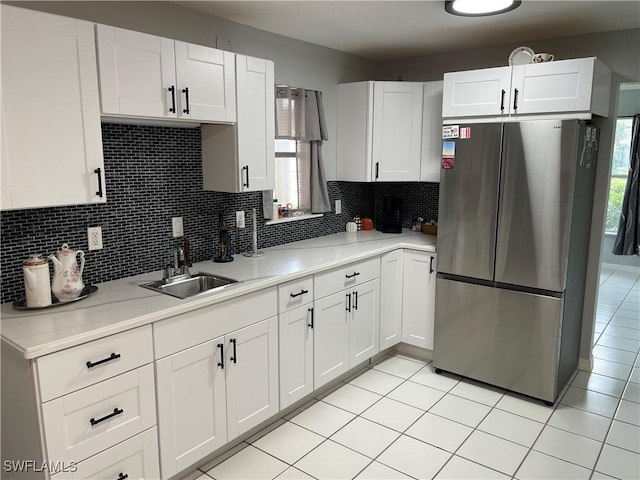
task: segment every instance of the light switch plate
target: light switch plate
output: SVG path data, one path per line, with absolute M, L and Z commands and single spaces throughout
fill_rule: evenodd
M 341 214 L 342 212 L 341 204 L 341 200 L 335 200 L 335 213 L 337 214 Z
M 173 217 L 172 220 L 173 237 L 179 237 L 183 236 L 184 232 L 183 231 L 183 218 L 181 217 Z
M 239 228 L 245 228 L 245 212 L 243 211 L 237 211 L 236 214 L 236 226 Z

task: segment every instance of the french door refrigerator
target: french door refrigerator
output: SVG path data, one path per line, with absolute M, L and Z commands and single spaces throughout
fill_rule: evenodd
M 576 120 L 544 120 L 509 123 L 459 125 L 460 137 L 449 141 L 447 162 L 443 159 L 439 198 L 438 263 L 433 367 L 552 402 L 577 368 L 595 172 L 592 153 L 596 143 L 596 130 Z

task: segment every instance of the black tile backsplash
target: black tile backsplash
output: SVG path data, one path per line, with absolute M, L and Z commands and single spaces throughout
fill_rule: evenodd
M 86 263 L 83 279 L 86 284 L 93 284 L 162 269 L 170 261 L 172 248 L 181 240 L 172 238 L 171 217 L 183 216 L 184 232 L 189 236 L 191 247 L 191 261 L 196 262 L 212 259 L 218 248 L 219 213 L 223 211 L 226 224 L 235 224 L 235 211 L 244 210 L 247 215 L 246 228 L 233 234 L 233 249 L 237 254 L 249 250 L 251 242 L 251 208 L 256 207 L 258 220 L 258 247 L 263 248 L 344 231 L 346 222 L 357 214 L 375 219 L 381 210 L 382 195 L 401 195 L 405 200 L 405 227 L 418 215 L 429 218 L 437 214 L 438 184 L 413 183 L 375 184 L 328 181 L 331 204 L 337 199 L 342 199 L 342 214 L 327 213 L 321 218 L 265 226 L 262 210 L 262 192 L 236 194 L 202 191 L 201 145 L 200 129 L 116 124 L 102 124 L 107 204 L 85 205 L 6 211 L 1 214 L 0 274 L 1 287 L 0 300 L 6 303 L 24 295 L 21 263 L 31 253 L 51 254 L 67 242 L 71 248 L 85 250 Z M 87 227 L 102 226 L 104 250 L 88 251 Z

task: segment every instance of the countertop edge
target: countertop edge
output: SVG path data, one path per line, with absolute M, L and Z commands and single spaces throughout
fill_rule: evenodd
M 152 313 L 116 323 L 108 327 L 99 327 L 94 330 L 52 342 L 46 343 L 38 347 L 24 348 L 0 332 L 0 338 L 4 347 L 8 346 L 16 350 L 28 361 L 69 348 L 139 327 L 151 324 L 170 317 L 213 305 L 218 303 L 282 284 L 300 278 L 311 275 L 357 261 L 362 260 L 399 249 L 405 249 L 436 253 L 435 245 L 422 245 L 400 241 L 398 243 L 376 248 L 342 258 L 338 261 L 333 261 L 288 274 L 269 277 L 263 280 L 250 281 L 233 289 L 226 290 L 215 295 L 195 297 L 176 306 L 162 309 Z

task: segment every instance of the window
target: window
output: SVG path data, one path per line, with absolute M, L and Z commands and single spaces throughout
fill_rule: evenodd
M 278 199 L 278 204 L 288 208 L 306 213 L 310 212 L 310 172 L 309 143 L 299 140 L 275 139 L 276 161 L 274 198 Z
M 632 125 L 633 117 L 625 118 L 617 118 L 615 132 L 611 171 L 610 185 L 608 203 L 605 227 L 605 232 L 615 234 L 617 232 L 628 174 L 632 131 Z

